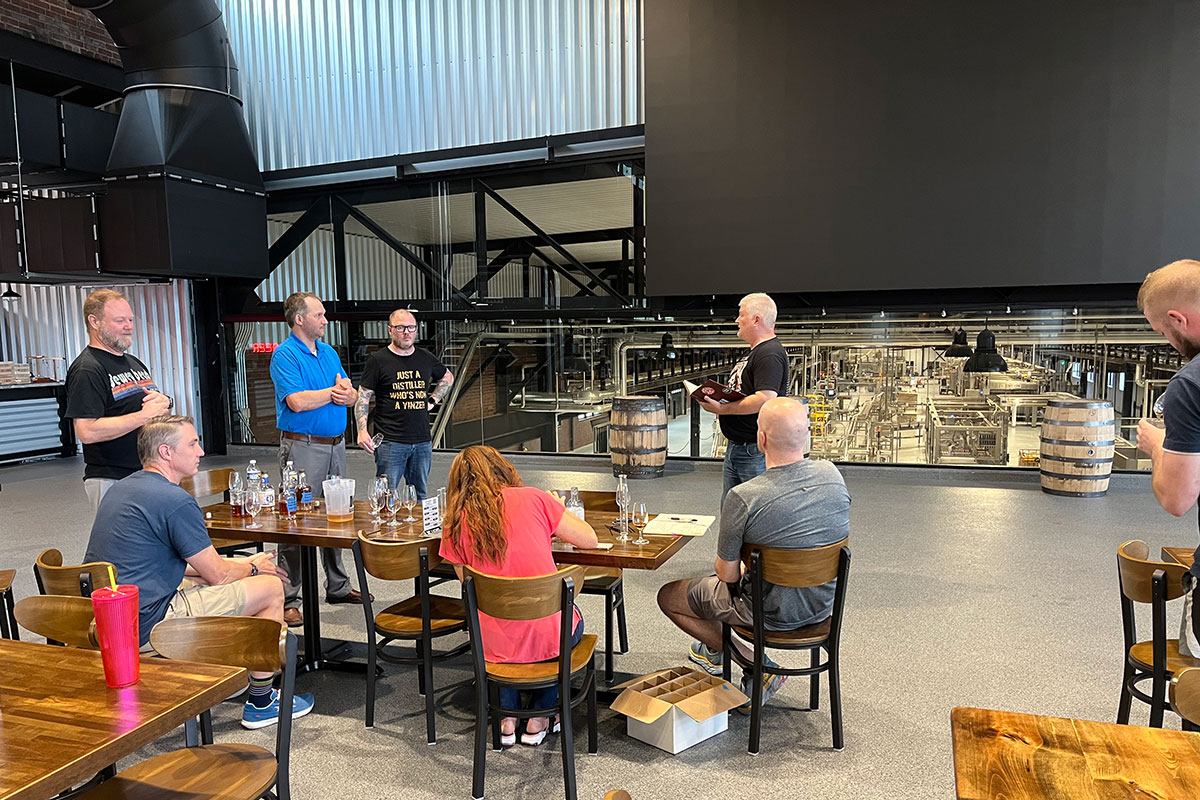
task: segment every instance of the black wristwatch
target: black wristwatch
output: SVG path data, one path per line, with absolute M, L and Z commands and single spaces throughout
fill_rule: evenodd
M 251 569 L 250 577 L 257 576 L 259 573 L 259 569 L 256 564 L 252 562 L 250 563 Z

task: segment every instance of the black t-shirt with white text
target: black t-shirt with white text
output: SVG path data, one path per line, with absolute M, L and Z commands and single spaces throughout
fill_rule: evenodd
M 749 353 L 734 366 L 727 386 L 748 396 L 762 390 L 774 391 L 781 397 L 787 395 L 788 379 L 788 359 L 786 351 L 776 337 L 761 342 L 751 349 Z M 756 441 L 758 413 L 747 415 L 724 414 L 719 416 L 720 430 L 730 442 L 737 444 L 748 444 Z
M 119 356 L 88 345 L 69 367 L 66 377 L 66 397 L 62 415 L 65 419 L 96 419 L 120 416 L 141 411 L 146 392 L 159 391 L 147 368 L 138 358 L 127 353 Z M 119 480 L 141 469 L 136 445 L 139 428 L 110 441 L 82 445 L 85 467 L 84 478 L 106 478 Z
M 408 356 L 399 356 L 387 346 L 370 355 L 366 363 L 359 385 L 375 393 L 374 406 L 369 418 L 376 432 L 383 434 L 385 441 L 413 444 L 431 441 L 429 414 L 427 405 L 432 387 L 445 376 L 447 369 L 430 351 L 418 347 Z

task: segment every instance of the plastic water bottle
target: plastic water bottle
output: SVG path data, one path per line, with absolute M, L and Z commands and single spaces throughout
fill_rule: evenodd
M 585 520 L 585 509 L 579 495 L 579 491 L 577 487 L 571 487 L 570 494 L 566 506 L 566 510 L 576 516 L 581 520 Z
M 298 503 L 296 493 L 296 486 L 297 482 L 295 472 L 289 469 L 285 471 L 285 475 L 281 486 L 279 498 L 279 510 L 282 515 L 289 519 L 295 519 L 298 508 Z
M 262 485 L 262 506 L 264 511 L 270 510 L 272 512 L 277 511 L 276 507 L 275 492 L 269 481 L 269 475 L 265 472 L 261 473 Z
M 248 486 L 255 482 L 260 475 L 260 471 L 257 465 L 256 459 L 251 459 L 246 470 L 246 482 Z

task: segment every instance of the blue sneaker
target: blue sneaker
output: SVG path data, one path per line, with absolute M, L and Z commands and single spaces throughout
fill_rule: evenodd
M 708 674 L 716 676 L 723 676 L 723 653 L 709 648 L 699 641 L 693 641 L 689 651 L 689 660 L 701 666 Z
M 242 727 L 249 729 L 257 729 L 276 724 L 279 718 L 280 708 L 279 691 L 273 688 L 271 704 L 260 709 L 247 700 L 244 706 L 242 721 Z M 313 709 L 314 699 L 312 694 L 294 694 L 292 719 L 303 717 Z

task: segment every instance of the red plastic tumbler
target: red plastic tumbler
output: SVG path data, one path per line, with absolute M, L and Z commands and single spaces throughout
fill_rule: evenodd
M 135 684 L 139 679 L 139 651 L 140 647 L 139 624 L 139 594 L 137 585 L 121 584 L 114 590 L 107 587 L 95 589 L 91 595 L 106 682 L 109 687 L 119 688 Z

